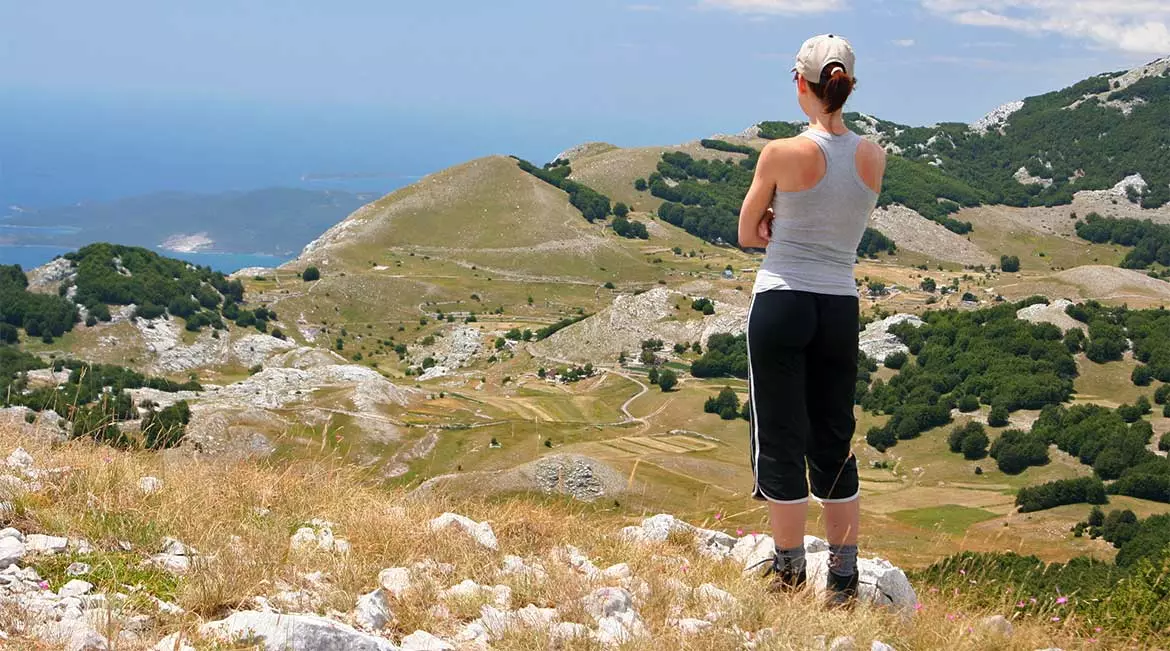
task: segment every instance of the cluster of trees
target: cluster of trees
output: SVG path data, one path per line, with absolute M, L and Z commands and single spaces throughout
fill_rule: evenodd
M 1033 434 L 1047 443 L 1051 443 L 1093 468 L 1097 477 L 1104 480 L 1116 480 L 1107 487 L 1108 492 L 1170 503 L 1170 461 L 1151 452 L 1147 447 L 1154 433 L 1150 422 L 1139 419 L 1129 420 L 1121 409 L 1113 410 L 1097 405 L 1090 404 L 1067 407 L 1055 405 L 1044 408 L 1032 429 Z
M 860 404 L 868 392 L 872 378 L 872 374 L 877 371 L 878 365 L 876 361 L 869 357 L 863 351 L 858 351 L 858 368 L 854 394 L 855 404 Z
M 1117 109 L 1093 100 L 1081 101 L 1075 109 L 1066 108 L 1088 95 L 1111 91 L 1109 79 L 1097 75 L 1065 89 L 1026 99 L 1023 107 L 1012 115 L 1006 125 L 982 135 L 970 131 L 966 124 L 950 123 L 922 129 L 882 122 L 876 128 L 915 163 L 936 162 L 939 173 L 982 191 L 987 196 L 986 203 L 999 203 L 1016 206 L 1050 206 L 1068 204 L 1076 191 L 1110 188 L 1125 175 L 1140 172 L 1150 189 L 1138 198 L 1146 208 L 1161 206 L 1170 200 L 1170 161 L 1158 154 L 1170 145 L 1170 138 L 1163 119 L 1170 111 L 1170 95 L 1165 78 L 1148 78 L 1107 97 L 1128 99 L 1143 98 L 1123 120 Z M 1052 185 L 1020 184 L 1012 176 L 1021 165 L 1032 175 L 1053 180 Z
M 732 420 L 741 417 L 747 420 L 750 416 L 750 403 L 746 402 L 741 406 L 738 396 L 734 390 L 729 387 L 725 387 L 715 396 L 709 397 L 704 404 L 704 412 L 708 413 L 717 414 L 724 420 Z
M 925 163 L 897 156 L 890 156 L 887 162 L 887 169 L 878 203 L 881 208 L 896 203 L 909 207 L 928 219 L 937 222 L 953 232 L 964 235 L 972 230 L 970 222 L 959 221 L 949 216 L 963 208 L 989 202 L 987 195 L 964 182 L 953 177 L 938 168 Z
M 758 156 L 759 152 L 750 146 L 744 145 L 740 145 L 717 139 L 702 139 L 699 144 L 705 148 L 725 152 L 746 154 L 750 156 Z
M 924 431 L 950 422 L 950 411 L 970 396 L 1004 416 L 1017 409 L 1037 409 L 1066 401 L 1070 397 L 1077 372 L 1075 361 L 1062 341 L 1061 331 L 1050 324 L 1032 324 L 1015 318 L 1016 311 L 1031 303 L 1024 301 L 975 311 L 947 310 L 926 313 L 922 327 L 905 322 L 891 327 L 890 332 L 900 339 L 916 357 L 914 364 L 908 364 L 888 383 L 877 380 L 860 401 L 866 411 L 892 416 L 883 427 L 876 427 L 867 432 L 867 443 L 882 451 L 896 444 L 897 440 L 914 438 Z
M 532 330 L 526 329 L 522 331 L 517 328 L 513 328 L 505 333 L 505 338 L 514 341 L 525 341 L 525 342 L 533 340 L 536 335 Z M 427 345 L 425 341 L 423 345 Z
M 1170 556 L 1170 514 L 1156 515 L 1141 521 L 1132 510 L 1111 510 L 1107 515 L 1098 507 L 1094 507 L 1090 512 L 1086 521 L 1078 522 L 1074 527 L 1073 532 L 1076 537 L 1087 534 L 1092 538 L 1102 538 L 1120 550 L 1115 562 L 1120 566 L 1133 566 L 1145 558 L 1156 558 Z
M 569 196 L 570 204 L 577 208 L 589 222 L 607 218 L 612 213 L 612 205 L 609 197 L 599 193 L 585 185 L 567 178 L 571 173 L 571 168 L 566 160 L 560 159 L 541 168 L 525 160 L 516 158 L 518 164 L 521 169 L 566 192 Z
M 536 340 L 543 340 L 554 334 L 560 330 L 570 326 L 590 316 L 586 314 L 576 315 L 577 316 L 567 317 L 549 325 L 539 329 L 535 334 Z
M 747 354 L 746 334 L 735 335 L 728 333 L 717 333 L 708 338 L 706 352 L 691 364 L 691 374 L 697 378 L 728 377 L 747 378 L 749 368 Z
M 989 455 L 996 460 L 997 466 L 1001 472 L 1012 475 L 1021 473 L 1029 467 L 1046 465 L 1049 461 L 1048 444 L 1043 438 L 1033 433 L 1015 429 L 1004 430 L 990 447 Z
M 590 362 L 582 366 L 562 367 L 558 368 L 555 372 L 555 377 L 563 382 L 570 383 L 574 383 L 586 378 L 596 375 L 596 370 Z M 539 370 L 538 374 L 543 380 L 547 375 L 547 371 L 543 368 Z
M 693 310 L 701 312 L 705 315 L 713 315 L 715 312 L 715 307 L 714 303 L 711 299 L 704 297 L 693 299 L 691 306 Z
M 19 341 L 18 329 L 23 328 L 29 336 L 42 338 L 45 342 L 50 342 L 72 329 L 79 319 L 79 312 L 73 302 L 62 297 L 29 292 L 27 278 L 20 265 L 0 265 L 0 344 L 13 344 Z
M 91 315 L 90 326 L 99 320 L 108 321 L 110 317 L 108 305 L 135 305 L 135 317 L 150 319 L 166 315 L 184 319 L 188 330 L 199 331 L 207 325 L 219 330 L 226 328 L 225 321 L 234 321 L 239 327 L 252 327 L 267 333 L 269 321 L 277 319 L 275 313 L 263 307 L 252 310 L 241 307 L 244 297 L 243 284 L 209 268 L 162 256 L 143 248 L 97 243 L 65 255 L 75 266 L 76 303 L 83 305 Z M 69 291 L 70 286 L 64 283 L 61 287 L 62 296 Z
M 677 373 L 670 369 L 666 369 L 660 370 L 656 367 L 652 367 L 649 371 L 648 378 L 651 384 L 658 385 L 663 392 L 669 392 L 677 385 L 678 381 Z
M 883 251 L 888 252 L 889 255 L 895 255 L 897 248 L 894 241 L 875 229 L 866 227 L 862 237 L 857 248 L 857 255 L 860 257 L 876 258 L 877 254 Z
M 193 380 L 181 383 L 158 377 L 149 377 L 128 368 L 69 360 L 58 360 L 52 365 L 55 371 L 69 370 L 69 378 L 59 386 L 41 386 L 30 389 L 26 371 L 47 367 L 46 363 L 34 356 L 8 346 L 0 347 L 0 397 L 5 407 L 23 406 L 38 412 L 54 409 L 72 423 L 73 438 L 85 436 L 117 447 L 157 449 L 179 445 L 191 414 L 183 401 L 162 410 L 149 402 L 135 407 L 128 389 L 149 388 L 169 392 L 202 390 L 201 384 Z M 140 421 L 141 438 L 135 438 L 123 431 L 120 423 L 140 420 L 139 406 L 147 411 Z
M 1137 386 L 1147 386 L 1154 380 L 1170 383 L 1170 312 L 1163 309 L 1131 310 L 1123 306 L 1115 307 L 1104 306 L 1094 300 L 1068 307 L 1066 313 L 1077 320 L 1088 324 L 1089 336 L 1087 344 L 1081 331 L 1071 329 L 1066 337 L 1070 346 L 1081 345 L 1089 359 L 1100 363 L 1120 359 L 1132 340 L 1134 357 L 1143 364 L 1135 369 L 1131 377 Z
M 978 422 L 972 421 L 965 425 L 954 427 L 948 438 L 948 444 L 951 452 L 963 454 L 967 460 L 977 460 L 987 456 L 989 439 L 982 424 Z
M 639 221 L 630 220 L 624 215 L 617 215 L 612 223 L 612 227 L 615 233 L 621 237 L 632 239 L 648 239 L 649 235 L 645 225 Z
M 1020 271 L 1020 261 L 1018 256 L 1014 256 L 1003 255 L 1000 259 L 1000 267 L 1003 272 L 1013 273 Z
M 1020 489 L 1016 497 L 1016 503 L 1021 513 L 1032 512 L 1069 504 L 1087 503 L 1092 504 L 1104 504 L 1108 502 L 1104 483 L 1097 477 L 1082 477 L 1081 478 L 1056 480 L 1039 485 Z
M 1149 220 L 1106 218 L 1094 212 L 1087 215 L 1084 221 L 1078 221 L 1075 227 L 1078 236 L 1095 243 L 1109 243 L 1132 247 L 1121 263 L 1121 267 L 1133 269 L 1145 269 L 1156 263 L 1165 267 L 1170 266 L 1170 226 L 1163 224 L 1156 224 Z

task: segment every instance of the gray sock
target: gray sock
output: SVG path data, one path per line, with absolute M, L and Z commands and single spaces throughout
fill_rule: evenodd
M 855 573 L 858 551 L 858 545 L 835 545 L 829 544 L 829 566 L 830 572 L 839 577 L 850 577 Z
M 796 574 L 805 571 L 806 566 L 805 549 L 802 545 L 797 547 L 789 549 L 783 549 L 775 546 L 776 562 L 777 569 L 789 569 Z

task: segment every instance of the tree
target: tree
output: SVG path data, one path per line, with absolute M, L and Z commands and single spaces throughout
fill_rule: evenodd
M 645 191 L 648 187 L 646 180 L 643 178 L 639 178 L 635 180 L 634 185 L 635 190 L 640 191 Z
M 666 369 L 659 374 L 658 384 L 663 392 L 669 392 L 677 385 L 678 379 L 674 371 Z
M 617 202 L 613 208 L 613 214 L 617 217 L 621 218 L 625 218 L 629 213 L 629 209 L 627 205 L 622 202 Z
M 994 405 L 991 410 L 988 417 L 988 424 L 993 427 L 1006 427 L 1009 423 L 1009 413 L 1006 407 L 1002 405 Z
M 1002 271 L 1010 273 L 1018 272 L 1020 268 L 1020 261 L 1018 256 L 1011 256 L 1003 255 L 1000 259 L 1000 267 Z
M 980 404 L 977 396 L 967 394 L 958 400 L 958 409 L 963 413 L 968 413 L 976 411 L 979 409 Z
M 932 278 L 926 278 L 920 282 L 920 289 L 923 291 L 932 293 L 936 291 L 937 287 L 936 281 Z
M 660 377 L 659 371 L 656 367 L 652 367 L 648 373 L 648 381 L 652 384 L 658 384 Z
M 1159 439 L 1158 446 L 1159 451 L 1170 452 L 1170 432 L 1165 432 L 1167 433 L 1163 433 Z
M 320 279 L 320 270 L 315 266 L 308 266 L 302 273 L 302 279 L 307 282 L 315 281 Z
M 871 296 L 880 296 L 886 294 L 886 287 L 885 283 L 878 281 L 871 281 L 867 284 L 867 288 Z
M 883 363 L 886 368 L 897 370 L 902 368 L 908 360 L 908 355 L 904 352 L 899 351 L 887 355 L 884 360 Z
M 1131 374 L 1131 380 L 1134 385 L 1139 386 L 1149 386 L 1152 382 L 1154 378 L 1153 373 L 1149 366 L 1145 365 L 1139 365 L 1134 368 Z
M 978 430 L 965 437 L 962 443 L 962 452 L 965 458 L 969 460 L 975 460 L 980 459 L 986 456 L 989 440 L 985 432 L 980 427 Z
M 1102 509 L 1098 506 L 1094 506 L 1090 511 L 1087 521 L 1088 526 L 1097 527 L 1102 525 L 1104 521 L 1105 515 Z

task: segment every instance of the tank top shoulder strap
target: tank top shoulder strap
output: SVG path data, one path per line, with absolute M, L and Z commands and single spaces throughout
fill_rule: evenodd
M 855 153 L 862 139 L 859 135 L 852 131 L 839 135 L 834 135 L 818 130 L 806 129 L 799 136 L 808 138 L 818 145 L 826 159 L 826 175 L 856 172 Z

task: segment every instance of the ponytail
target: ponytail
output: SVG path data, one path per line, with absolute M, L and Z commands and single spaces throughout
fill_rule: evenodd
M 825 103 L 825 114 L 832 114 L 841 110 L 850 96 L 855 86 L 856 80 L 847 73 L 844 67 L 839 64 L 831 63 L 822 70 L 820 83 L 810 83 L 809 86 L 815 95 Z

